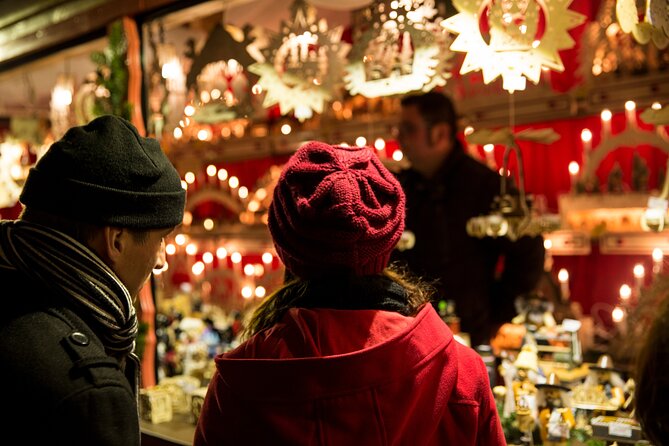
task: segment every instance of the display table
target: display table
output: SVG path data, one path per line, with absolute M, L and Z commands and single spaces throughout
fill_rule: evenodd
M 190 420 L 189 415 L 179 414 L 175 414 L 172 421 L 158 424 L 151 423 L 144 420 L 140 420 L 141 437 L 142 446 L 174 446 L 172 445 L 188 446 L 192 445 L 194 436 L 195 426 Z

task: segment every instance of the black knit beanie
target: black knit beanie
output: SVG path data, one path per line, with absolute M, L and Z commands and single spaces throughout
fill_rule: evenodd
M 47 152 L 30 171 L 20 197 L 20 202 L 31 208 L 56 215 L 94 224 L 141 229 L 169 228 L 182 223 L 186 195 L 179 175 L 155 139 L 141 137 L 130 122 L 116 116 L 102 116 L 83 126 L 70 128 L 63 137 L 52 145 Z

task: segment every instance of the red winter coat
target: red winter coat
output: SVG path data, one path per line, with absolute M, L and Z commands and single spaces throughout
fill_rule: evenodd
M 483 361 L 474 351 L 459 344 L 431 306 L 427 304 L 415 318 L 380 310 L 291 309 L 278 325 L 255 336 L 235 350 L 216 358 L 217 371 L 210 384 L 195 435 L 195 445 L 439 445 L 506 445 Z

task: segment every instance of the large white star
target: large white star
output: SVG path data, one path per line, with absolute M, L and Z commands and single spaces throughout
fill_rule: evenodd
M 460 71 L 461 75 L 481 69 L 486 85 L 502 75 L 503 88 L 510 91 L 524 90 L 527 78 L 534 83 L 538 83 L 543 67 L 556 71 L 563 71 L 564 67 L 558 52 L 573 47 L 574 42 L 567 31 L 585 21 L 585 16 L 567 9 L 572 0 L 530 0 L 527 9 L 524 13 L 514 16 L 512 12 L 499 11 L 499 2 L 495 3 L 490 0 L 454 0 L 454 6 L 458 9 L 459 13 L 443 21 L 442 25 L 448 30 L 459 35 L 450 47 L 454 51 L 467 53 Z M 482 14 L 487 14 L 485 18 L 490 26 L 490 39 L 488 43 L 481 32 L 480 21 Z M 543 34 L 537 38 L 538 20 L 542 14 L 545 20 Z M 521 23 L 527 17 L 529 24 Z

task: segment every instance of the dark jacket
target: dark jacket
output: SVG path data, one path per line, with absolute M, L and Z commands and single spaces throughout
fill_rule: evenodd
M 505 238 L 472 238 L 466 232 L 466 222 L 472 217 L 488 213 L 493 199 L 500 191 L 500 175 L 471 157 L 458 147 L 450 154 L 433 179 L 427 180 L 414 170 L 403 170 L 398 176 L 407 197 L 406 230 L 414 232 L 416 240 L 413 249 L 393 252 L 393 259 L 406 263 L 412 272 L 429 280 L 438 280 L 436 300 L 444 299 L 456 301 L 456 314 L 461 318 L 461 329 L 472 336 L 472 345 L 487 342 L 489 334 L 502 322 L 509 320 L 515 313 L 513 303 L 516 296 L 534 289 L 543 270 L 544 249 L 542 237 L 524 237 L 514 243 Z M 500 277 L 496 276 L 499 261 L 504 263 Z
M 122 371 L 117 360 L 107 355 L 100 340 L 74 311 L 65 307 L 53 293 L 38 286 L 35 282 L 15 271 L 0 269 L 0 279 L 3 308 L 0 314 L 0 381 L 3 387 L 3 400 L 6 406 L 5 414 L 0 418 L 0 429 L 5 437 L 19 438 L 22 445 L 108 445 L 131 446 L 140 444 L 139 424 L 135 397 L 130 383 Z

